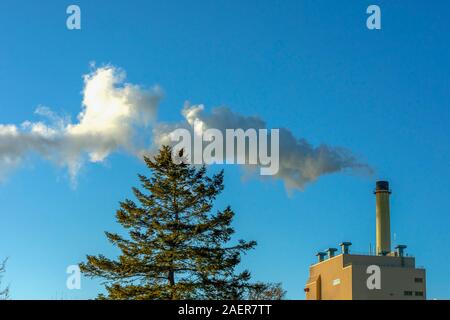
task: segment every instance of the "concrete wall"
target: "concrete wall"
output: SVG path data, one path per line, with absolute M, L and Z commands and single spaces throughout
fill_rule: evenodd
M 352 300 L 352 274 L 351 267 L 343 268 L 343 255 L 339 255 L 332 258 L 311 266 L 310 269 L 310 278 L 305 288 L 310 288 L 310 294 L 306 291 L 306 300 L 316 300 L 316 296 L 320 296 L 322 300 Z M 320 275 L 320 287 L 315 287 L 314 282 Z M 318 295 L 314 293 L 318 290 L 320 290 L 320 294 Z
M 367 280 L 370 274 L 367 274 L 367 269 L 368 265 L 352 265 L 352 284 L 353 300 L 422 300 L 426 299 L 426 289 L 425 270 L 412 268 L 380 266 L 381 276 L 381 289 L 375 289 L 369 290 L 367 286 Z M 415 282 L 415 278 L 423 279 L 422 283 Z M 422 292 L 422 296 L 416 295 L 416 292 Z M 405 295 L 405 292 L 411 292 L 411 295 Z
M 411 257 L 379 256 L 372 256 L 345 254 L 341 254 L 332 258 L 310 266 L 310 276 L 305 287 L 307 300 L 348 300 L 352 299 L 357 300 L 421 300 L 426 299 L 426 278 L 425 269 L 415 269 L 415 259 Z M 376 265 L 380 267 L 381 275 L 381 289 L 377 289 L 369 290 L 367 286 L 367 279 L 371 276 L 367 272 L 367 267 L 371 265 Z M 416 278 L 422 279 L 422 282 L 415 282 Z M 412 295 L 405 295 L 405 292 L 410 292 Z M 417 295 L 421 291 L 423 295 Z
M 349 254 L 344 256 L 343 261 L 344 266 L 351 264 L 354 265 L 362 264 L 365 265 L 371 265 L 404 267 L 415 268 L 415 257 L 408 257 L 386 256 L 380 256 L 358 255 Z

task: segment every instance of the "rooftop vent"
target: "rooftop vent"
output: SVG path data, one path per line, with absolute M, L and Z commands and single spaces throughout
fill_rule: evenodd
M 334 257 L 335 253 L 338 250 L 335 248 L 328 248 L 326 251 L 329 259 L 333 257 Z
M 318 262 L 320 262 L 324 261 L 324 256 L 325 258 L 326 254 L 325 252 L 319 252 L 315 255 L 318 257 Z
M 397 256 L 402 257 L 404 256 L 404 250 L 408 247 L 405 245 L 398 245 L 394 248 L 396 249 Z
M 353 244 L 350 242 L 344 242 L 340 243 L 340 244 L 342 251 L 343 254 L 349 254 L 349 247 Z

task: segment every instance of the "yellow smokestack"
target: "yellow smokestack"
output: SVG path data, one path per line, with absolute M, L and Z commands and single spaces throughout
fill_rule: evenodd
M 391 252 L 390 225 L 390 206 L 389 199 L 390 195 L 389 184 L 387 181 L 377 181 L 375 193 L 376 197 L 376 254 L 380 255 L 384 255 Z

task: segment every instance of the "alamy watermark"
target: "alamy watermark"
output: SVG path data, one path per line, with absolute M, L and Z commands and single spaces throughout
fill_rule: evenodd
M 367 8 L 366 13 L 371 15 L 366 19 L 366 25 L 369 30 L 380 30 L 381 28 L 381 8 L 377 5 L 371 5 Z
M 69 265 L 66 270 L 66 273 L 69 274 L 69 275 L 66 281 L 66 285 L 67 289 L 72 290 L 80 290 L 81 288 L 81 271 L 78 265 Z
M 366 285 L 369 290 L 380 290 L 381 288 L 381 268 L 377 265 L 371 265 L 367 267 L 366 272 L 366 273 L 371 275 L 367 278 Z
M 79 6 L 77 5 L 69 5 L 66 10 L 66 13 L 69 14 L 69 15 L 66 21 L 66 25 L 67 29 L 72 30 L 80 30 L 81 28 L 81 10 Z
M 260 166 L 260 175 L 274 175 L 278 173 L 279 167 L 279 129 L 270 129 L 270 142 L 269 140 L 269 129 L 248 129 L 244 131 L 243 129 L 226 129 L 224 138 L 222 130 L 211 128 L 204 130 L 194 130 L 193 134 L 187 129 L 180 128 L 170 132 L 170 138 L 172 142 L 179 142 L 173 147 L 172 156 L 172 160 L 176 163 L 181 163 L 181 161 L 186 161 L 191 164 L 199 165 L 204 164 L 235 164 Z M 179 155 L 180 150 L 185 150 L 182 159 Z
M 66 26 L 68 30 L 81 30 L 81 8 L 77 5 L 72 4 L 67 7 L 66 12 L 69 16 L 67 18 L 66 22 Z M 372 4 L 367 7 L 366 12 L 369 16 L 367 18 L 366 23 L 366 27 L 370 30 L 381 30 L 381 10 L 380 6 Z

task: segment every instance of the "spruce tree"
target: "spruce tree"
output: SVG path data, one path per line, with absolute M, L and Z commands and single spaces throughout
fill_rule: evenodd
M 6 271 L 6 266 L 7 258 L 0 263 L 0 300 L 5 300 L 9 298 L 9 288 L 8 286 L 2 289 L 2 281 L 1 281 L 3 276 Z
M 236 268 L 240 262 L 242 254 L 256 246 L 256 242 L 240 240 L 233 245 L 229 244 L 234 231 L 231 225 L 234 215 L 230 206 L 221 211 L 213 212 L 213 202 L 223 189 L 223 171 L 209 177 L 205 167 L 196 167 L 188 164 L 184 161 L 178 164 L 172 161 L 171 148 L 165 145 L 153 159 L 145 157 L 145 163 L 151 171 L 151 176 L 139 175 L 142 189 L 132 188 L 138 203 L 128 199 L 120 203 L 120 208 L 116 213 L 117 221 L 126 229 L 128 236 L 123 236 L 115 233 L 105 232 L 109 241 L 120 249 L 120 255 L 115 259 L 110 259 L 102 255 L 87 255 L 87 261 L 80 264 L 81 271 L 89 277 L 102 279 L 107 291 L 107 295 L 99 294 L 98 299 L 242 299 L 252 287 L 249 271 L 237 272 Z M 183 157 L 182 150 L 179 157 Z

